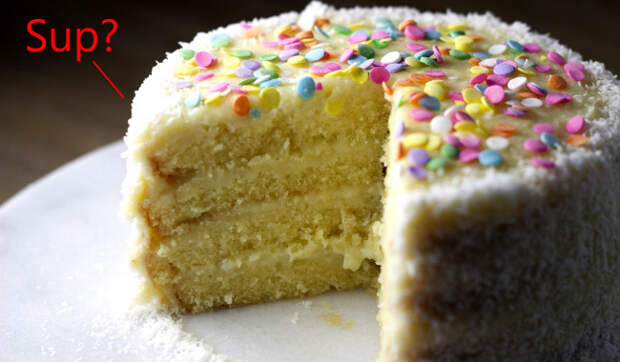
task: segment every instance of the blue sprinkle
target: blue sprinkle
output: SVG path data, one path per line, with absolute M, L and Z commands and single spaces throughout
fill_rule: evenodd
M 524 49 L 523 44 L 522 46 L 519 42 L 512 40 L 508 40 L 506 43 L 510 48 L 519 51 L 523 51 Z
M 230 38 L 227 34 L 219 33 L 221 34 L 216 34 L 211 37 L 210 39 L 210 43 L 213 48 L 217 49 L 228 46 L 230 43 Z
M 314 30 L 315 30 L 320 33 L 320 34 L 326 38 L 329 38 L 329 35 L 319 27 L 318 26 L 314 26 Z
M 484 59 L 489 58 L 491 56 L 490 53 L 486 52 L 475 52 L 474 51 L 473 56 L 477 58 Z
M 401 51 L 400 54 L 402 58 L 405 58 L 411 56 L 411 53 L 405 51 Z
M 256 109 L 250 109 L 249 114 L 251 115 L 249 116 L 255 117 L 259 117 L 260 115 L 260 110 Z
M 189 95 L 185 100 L 185 104 L 188 108 L 192 108 L 197 106 L 200 103 L 201 99 L 201 95 L 200 91 L 196 91 Z
M 403 34 L 395 29 L 389 29 L 385 31 L 387 31 L 389 35 L 392 40 L 397 40 L 397 38 Z
M 427 172 L 425 169 L 417 167 L 411 166 L 407 168 L 408 171 L 414 178 L 419 179 L 425 179 L 427 176 Z
M 544 143 L 551 148 L 555 149 L 558 146 L 559 142 L 557 138 L 551 134 L 549 133 L 542 133 L 540 137 L 541 137 L 542 142 Z
M 474 85 L 474 88 L 480 92 L 480 93 L 484 93 L 484 92 L 487 88 L 487 86 L 482 84 L 478 84 Z
M 480 153 L 478 158 L 480 163 L 485 166 L 493 166 L 501 164 L 503 161 L 503 157 L 497 152 L 496 151 L 487 149 L 488 150 L 484 150 Z
M 353 57 L 348 59 L 348 64 L 352 64 L 354 63 L 361 64 L 367 60 L 367 58 L 363 56 L 359 55 Z
M 306 53 L 305 57 L 308 62 L 314 62 L 319 60 L 323 58 L 325 54 L 325 50 L 321 48 L 314 48 L 316 49 L 312 49 Z
M 434 111 L 439 110 L 441 106 L 440 102 L 436 97 L 430 96 L 425 96 L 421 98 L 420 98 L 418 102 L 419 105 L 429 110 L 433 110 Z
M 441 38 L 441 33 L 433 29 L 426 29 L 425 32 L 425 38 L 427 39 L 436 40 Z
M 275 87 L 280 85 L 281 83 L 281 79 L 277 78 L 278 79 L 272 79 L 261 82 L 259 86 L 260 89 L 271 87 Z
M 417 59 L 419 59 L 423 57 L 429 57 L 433 55 L 433 50 L 429 49 L 424 49 L 426 50 L 422 50 L 416 53 L 414 56 Z
M 371 35 L 368 31 L 362 30 L 358 30 L 356 31 L 351 35 L 354 35 L 359 33 L 364 34 L 368 37 L 369 40 L 371 36 Z
M 315 83 L 312 77 L 308 76 L 303 77 L 298 80 L 297 84 L 297 92 L 299 96 L 303 99 L 308 99 L 312 97 L 315 91 Z

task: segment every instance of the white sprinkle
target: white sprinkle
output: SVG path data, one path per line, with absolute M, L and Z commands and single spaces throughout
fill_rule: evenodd
M 529 59 L 526 59 L 523 65 L 523 68 L 527 68 L 526 69 L 534 67 L 537 64 Z
M 491 68 L 495 67 L 497 63 L 497 59 L 493 58 L 488 58 L 479 62 L 479 65 L 484 67 Z
M 537 108 L 542 106 L 544 104 L 543 103 L 540 99 L 536 98 L 526 98 L 522 100 L 521 103 L 524 107 L 531 108 Z
M 489 48 L 489 53 L 492 55 L 498 55 L 503 53 L 507 50 L 507 46 L 504 44 L 495 44 Z
M 507 85 L 508 89 L 515 91 L 517 91 L 523 87 L 527 82 L 527 78 L 523 76 L 519 76 L 514 78 L 509 81 Z
M 395 63 L 400 61 L 402 57 L 398 51 L 393 51 L 386 54 L 382 57 L 380 61 L 385 64 L 390 64 Z
M 490 149 L 495 150 L 502 150 L 508 147 L 509 143 L 508 139 L 503 137 L 495 136 L 494 136 L 487 138 L 486 143 L 486 144 Z
M 444 116 L 436 116 L 431 120 L 430 127 L 432 132 L 439 134 L 444 135 L 449 133 L 453 126 L 453 125 L 452 121 L 448 118 Z
M 458 111 L 462 111 L 464 108 L 465 107 L 461 104 L 456 104 L 448 108 L 444 111 L 444 116 L 449 117 L 453 114 Z

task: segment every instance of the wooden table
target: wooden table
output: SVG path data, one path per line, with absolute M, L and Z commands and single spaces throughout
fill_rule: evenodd
M 204 1 L 191 1 L 185 4 L 160 1 L 128 3 L 110 0 L 103 5 L 81 4 L 63 8 L 52 2 L 24 2 L 9 9 L 8 30 L 2 33 L 4 44 L 14 44 L 0 57 L 3 85 L 0 90 L 0 108 L 4 113 L 0 120 L 0 203 L 26 185 L 77 156 L 123 137 L 130 114 L 130 104 L 135 91 L 157 60 L 164 58 L 164 52 L 176 49 L 178 40 L 190 40 L 195 33 L 245 19 L 268 16 L 290 10 L 302 10 L 306 1 L 260 1 L 223 1 L 215 3 Z M 616 74 L 620 73 L 618 2 L 589 1 L 563 5 L 556 1 L 541 0 L 529 5 L 524 2 L 478 1 L 389 1 L 391 5 L 413 5 L 424 10 L 443 11 L 449 7 L 456 12 L 483 12 L 489 10 L 508 22 L 519 20 L 526 22 L 539 32 L 547 33 L 590 58 L 604 62 Z M 26 33 L 26 23 L 33 18 L 46 18 L 47 24 L 39 28 L 48 31 L 53 26 L 59 29 L 91 26 L 97 27 L 103 35 L 110 28 L 99 25 L 102 19 L 115 18 L 120 26 L 112 38 L 112 50 L 109 54 L 102 50 L 85 55 L 80 63 L 75 61 L 75 54 L 46 52 L 33 54 L 25 52 L 26 44 L 35 45 L 36 41 Z M 125 95 L 124 100 L 113 90 L 93 66 L 92 59 L 97 62 Z M 332 1 L 337 6 L 382 4 L 368 1 Z

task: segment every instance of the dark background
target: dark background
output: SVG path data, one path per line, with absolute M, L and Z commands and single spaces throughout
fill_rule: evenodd
M 1 35 L 3 47 L 0 63 L 2 85 L 0 89 L 0 172 L 0 203 L 24 186 L 64 163 L 90 150 L 122 138 L 127 126 L 133 94 L 157 60 L 161 60 L 166 52 L 177 48 L 177 41 L 190 41 L 195 33 L 242 20 L 274 15 L 286 11 L 303 9 L 307 1 L 178 1 L 124 2 L 111 0 L 99 5 L 84 1 L 71 4 L 52 1 L 24 1 L 4 11 L 5 25 Z M 536 31 L 549 34 L 590 59 L 602 61 L 616 74 L 620 74 L 620 1 L 528 1 L 452 0 L 393 1 L 385 2 L 333 0 L 329 2 L 339 7 L 357 5 L 405 5 L 433 11 L 480 12 L 490 11 L 508 23 L 519 20 L 529 24 Z M 26 32 L 26 23 L 35 18 L 47 19 L 45 25 L 38 24 L 35 28 L 49 39 L 49 31 L 53 26 L 64 43 L 64 28 L 71 27 L 72 49 L 75 41 L 75 28 L 94 27 L 100 35 L 98 51 L 85 55 L 79 64 L 75 59 L 75 53 L 53 53 L 48 47 L 43 53 L 26 53 L 26 45 L 36 46 L 40 44 Z M 111 27 L 101 25 L 101 20 L 113 17 L 118 23 L 118 29 L 111 39 L 112 52 L 105 53 L 105 36 Z M 95 59 L 126 97 L 121 98 L 92 65 Z

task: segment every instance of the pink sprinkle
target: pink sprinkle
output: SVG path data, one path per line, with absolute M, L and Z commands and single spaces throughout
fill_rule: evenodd
M 449 97 L 454 101 L 464 101 L 464 99 L 461 93 L 462 92 L 453 91 L 449 91 Z
M 443 138 L 444 142 L 445 142 L 454 146 L 458 147 L 462 146 L 462 145 L 459 139 L 455 136 L 451 134 L 446 134 Z
M 368 36 L 366 34 L 362 33 L 355 33 L 349 37 L 348 41 L 350 44 L 354 44 L 362 42 L 368 40 Z
M 287 37 L 289 38 L 284 38 L 282 41 L 283 44 L 286 45 L 301 42 L 300 40 L 294 37 Z
M 546 73 L 552 70 L 552 67 L 549 65 L 537 64 L 535 67 L 536 71 L 540 72 L 541 73 Z
M 528 138 L 524 143 L 524 148 L 529 151 L 539 153 L 543 153 L 547 151 L 547 147 L 545 143 L 544 143 L 540 140 L 536 138 Z
M 236 93 L 243 94 L 247 94 L 248 92 L 241 87 L 234 85 L 230 85 L 230 89 Z
M 294 49 L 301 50 L 303 47 L 304 46 L 302 42 L 297 42 L 295 43 L 291 43 L 284 46 L 285 49 Z
M 523 44 L 524 50 L 525 52 L 530 53 L 537 53 L 541 50 L 540 46 L 536 43 L 530 42 L 532 43 L 527 43 Z
M 203 51 L 200 51 L 196 53 L 194 58 L 196 65 L 206 68 L 213 66 L 216 61 L 212 55 L 207 52 Z
M 389 37 L 389 33 L 385 32 L 387 31 L 380 30 L 376 30 L 372 32 L 371 39 L 382 39 L 387 38 Z
M 567 62 L 566 61 L 561 55 L 556 52 L 552 51 L 550 51 L 547 56 L 550 61 L 559 65 L 563 65 Z
M 328 68 L 322 65 L 315 65 L 310 67 L 310 71 L 312 74 L 319 75 L 324 75 L 331 72 L 330 71 Z
M 485 82 L 487 79 L 488 75 L 484 73 L 480 73 L 472 78 L 469 83 L 471 86 Z
M 206 72 L 208 73 L 200 73 L 195 76 L 195 80 L 200 81 L 202 81 L 210 78 L 214 76 L 214 73 L 210 72 Z
M 405 37 L 406 37 L 413 40 L 420 40 L 424 39 L 425 35 L 425 30 L 417 26 L 412 25 L 408 25 L 405 29 L 404 33 Z
M 268 48 L 277 48 L 278 46 L 278 42 L 272 41 L 263 41 L 265 42 L 261 42 L 261 45 Z
M 416 52 L 426 49 L 426 46 L 422 44 L 418 43 L 407 43 L 406 45 L 409 50 Z
M 566 124 L 565 128 L 567 132 L 574 134 L 582 132 L 585 126 L 585 120 L 582 116 L 578 115 L 569 119 Z
M 533 93 L 540 96 L 544 96 L 546 95 L 546 91 L 542 88 L 534 83 L 530 82 L 529 81 L 526 85 L 527 88 Z
M 554 128 L 551 124 L 547 123 L 538 123 L 533 126 L 533 130 L 537 133 L 539 134 L 546 133 L 552 134 L 554 130 Z
M 370 79 L 375 83 L 380 84 L 389 80 L 390 76 L 390 73 L 386 68 L 382 67 L 374 67 L 369 73 Z
M 583 64 L 579 62 L 568 62 L 563 67 L 565 72 L 567 72 L 571 69 L 575 69 L 580 71 L 585 72 L 585 68 Z
M 446 75 L 446 73 L 442 71 L 435 70 L 431 70 L 429 71 L 425 71 L 424 74 L 429 77 L 432 78 L 444 78 Z
M 250 29 L 252 26 L 250 24 L 243 22 L 239 25 L 245 30 Z
M 585 73 L 582 71 L 578 69 L 571 68 L 566 72 L 569 77 L 574 81 L 578 82 L 584 80 L 585 78 Z
M 551 169 L 555 168 L 555 163 L 552 161 L 548 159 L 542 158 L 531 158 L 531 163 L 536 166 L 539 167 L 547 169 Z
M 472 136 L 461 137 L 460 141 L 463 145 L 464 146 L 469 149 L 476 149 L 480 147 L 481 143 L 480 139 L 478 137 L 471 135 Z
M 550 105 L 563 104 L 572 101 L 572 97 L 569 95 L 565 93 L 550 93 L 545 97 L 545 102 Z
M 425 109 L 420 108 L 416 108 L 412 110 L 411 110 L 410 114 L 411 118 L 417 121 L 430 121 L 433 117 L 433 113 Z
M 348 48 L 343 52 L 339 58 L 340 63 L 341 62 L 345 62 L 353 56 L 354 52 L 355 51 L 351 48 Z
M 221 82 L 223 83 L 219 83 L 213 86 L 209 89 L 209 92 L 213 93 L 214 92 L 221 92 L 227 89 L 229 85 L 229 83 L 225 82 Z
M 489 86 L 497 85 L 503 87 L 505 87 L 508 83 L 508 78 L 504 76 L 495 74 L 492 74 L 487 77 L 486 81 Z
M 467 121 L 472 122 L 474 121 L 472 117 L 467 113 L 462 111 L 456 111 L 455 113 L 454 111 L 454 116 L 457 121 L 458 122 L 462 122 Z
M 498 85 L 493 85 L 488 87 L 487 87 L 484 92 L 484 96 L 488 99 L 490 103 L 494 104 L 498 104 L 504 100 L 505 95 L 504 91 L 502 87 Z
M 287 39 L 292 38 L 284 33 L 280 33 L 279 35 L 278 33 L 278 40 L 281 42 Z
M 478 151 L 470 149 L 463 149 L 459 154 L 459 161 L 462 163 L 470 163 L 478 159 L 479 153 Z
M 443 62 L 443 57 L 437 45 L 433 45 L 432 48 L 434 55 L 438 64 L 442 64 Z
M 316 90 L 320 91 L 323 90 L 323 87 L 321 82 L 317 82 L 316 86 Z
M 331 62 L 327 62 L 322 65 L 331 71 L 335 71 L 341 69 L 341 67 L 339 64 Z

